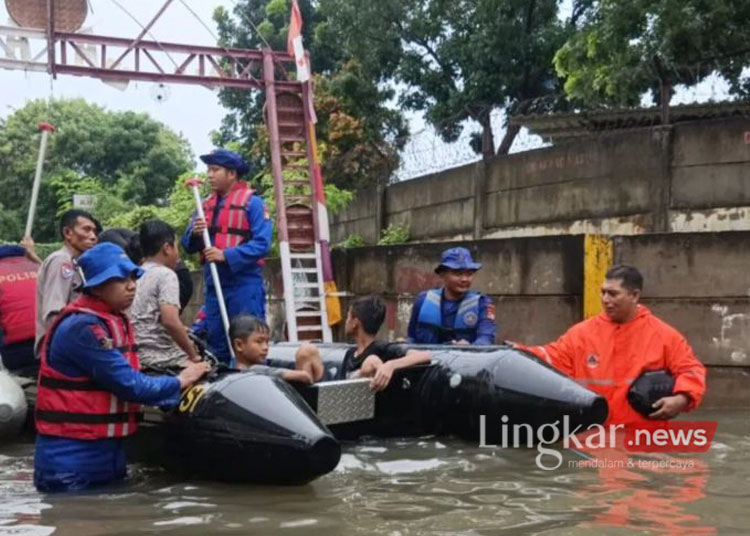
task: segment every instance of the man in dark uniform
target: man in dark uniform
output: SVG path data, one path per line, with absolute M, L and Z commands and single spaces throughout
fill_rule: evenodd
M 197 381 L 210 367 L 205 363 L 191 363 L 177 376 L 147 376 L 140 373 L 132 329 L 124 312 L 132 303 L 136 289 L 136 279 L 144 272 L 131 261 L 120 247 L 110 243 L 103 243 L 87 251 L 77 260 L 84 276 L 83 294 L 65 307 L 56 318 L 41 344 L 41 358 L 35 414 L 37 433 L 34 481 L 40 492 L 80 490 L 122 479 L 127 475 L 123 439 L 137 430 L 139 404 L 167 407 L 177 406 L 181 389 Z
M 213 192 L 204 202 L 205 221 L 194 215 L 182 238 L 183 247 L 190 253 L 201 252 L 204 262 L 205 310 L 208 333 L 208 345 L 217 357 L 228 363 L 231 356 L 224 327 L 221 320 L 219 304 L 208 263 L 216 263 L 229 319 L 241 313 L 248 313 L 261 319 L 265 319 L 265 290 L 262 275 L 265 254 L 270 250 L 272 238 L 272 224 L 268 209 L 263 201 L 240 177 L 249 171 L 249 167 L 236 152 L 224 149 L 218 149 L 199 158 L 208 165 L 208 176 Z M 207 227 L 213 247 L 206 248 L 203 242 L 202 233 Z
M 489 297 L 470 290 L 474 274 L 481 268 L 481 264 L 474 262 L 469 251 L 461 246 L 443 251 L 440 264 L 434 270 L 443 280 L 443 287 L 433 289 L 420 293 L 414 301 L 408 329 L 408 341 L 413 343 L 430 344 L 489 345 L 494 343 L 496 329 L 494 305 Z

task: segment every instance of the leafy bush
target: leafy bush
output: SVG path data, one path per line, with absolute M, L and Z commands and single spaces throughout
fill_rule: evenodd
M 336 247 L 346 249 L 358 247 L 362 247 L 366 245 L 365 241 L 361 235 L 357 233 L 352 233 L 343 241 L 337 244 Z
M 187 179 L 196 175 L 195 173 L 186 173 L 177 178 L 172 188 L 165 206 L 148 205 L 142 206 L 133 206 L 126 212 L 113 211 L 102 217 L 105 227 L 123 227 L 137 231 L 141 223 L 155 219 L 161 219 L 173 226 L 178 233 L 184 232 L 190 220 L 195 209 L 195 203 L 191 189 L 184 185 Z M 201 189 L 201 197 L 205 198 L 210 193 L 208 188 L 205 184 Z M 96 214 L 105 213 L 100 201 L 97 201 Z
M 378 245 L 394 245 L 408 242 L 410 237 L 410 227 L 406 224 L 390 224 L 387 228 L 382 231 L 380 240 L 378 241 Z

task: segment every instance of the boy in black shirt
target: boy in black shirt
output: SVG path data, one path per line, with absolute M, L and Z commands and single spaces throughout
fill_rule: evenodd
M 354 338 L 357 346 L 347 351 L 336 379 L 346 379 L 360 377 L 372 377 L 372 390 L 379 391 L 387 387 L 395 370 L 430 362 L 430 355 L 428 351 L 408 350 L 401 343 L 388 343 L 376 340 L 376 336 L 385 318 L 386 306 L 379 297 L 373 295 L 355 300 L 349 309 L 345 326 L 346 336 Z

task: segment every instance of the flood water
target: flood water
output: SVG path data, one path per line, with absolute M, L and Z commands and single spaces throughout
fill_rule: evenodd
M 127 485 L 88 495 L 41 495 L 32 487 L 33 443 L 0 444 L 0 535 L 184 534 L 390 534 L 544 534 L 555 535 L 748 534 L 750 524 L 750 413 L 726 411 L 701 411 L 690 418 L 720 422 L 711 449 L 706 454 L 650 457 L 663 463 L 623 468 L 578 467 L 582 456 L 567 450 L 561 468 L 545 472 L 535 465 L 536 449 L 493 450 L 453 439 L 427 437 L 404 440 L 373 439 L 345 445 L 341 462 L 334 472 L 304 487 L 268 487 L 234 486 L 198 481 L 181 481 L 157 468 L 134 464 Z

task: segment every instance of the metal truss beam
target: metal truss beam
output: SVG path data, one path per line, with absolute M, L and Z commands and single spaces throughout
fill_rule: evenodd
M 56 33 L 54 35 L 56 60 L 53 66 L 53 74 L 68 74 L 118 80 L 137 80 L 191 84 L 246 89 L 260 89 L 264 87 L 262 75 L 263 63 L 263 53 L 259 50 L 235 49 L 158 42 L 145 40 L 135 41 L 129 39 L 73 33 Z M 301 84 L 291 81 L 276 82 L 278 87 L 287 91 L 301 92 Z M 293 57 L 285 53 L 273 52 L 275 64 L 294 63 Z M 85 65 L 76 65 L 69 61 L 71 57 L 83 58 Z M 94 53 L 96 62 L 83 51 L 84 47 Z M 107 55 L 117 54 L 116 62 L 108 62 Z
M 53 47 L 47 47 L 47 31 L 0 26 L 0 68 L 19 69 L 30 71 L 46 71 L 53 75 L 62 74 L 94 77 L 106 80 L 126 81 L 131 80 L 249 89 L 264 89 L 263 64 L 263 51 L 257 50 L 201 46 L 75 33 L 52 32 Z M 28 50 L 32 43 L 45 48 L 32 58 L 19 58 L 10 52 L 8 43 L 3 42 L 2 38 L 20 40 Z M 272 52 L 274 70 L 279 74 L 284 73 L 283 64 L 294 64 L 294 58 L 284 52 Z M 278 90 L 301 93 L 301 83 L 285 79 L 277 74 L 275 85 Z M 37 61 L 48 52 L 47 62 Z

